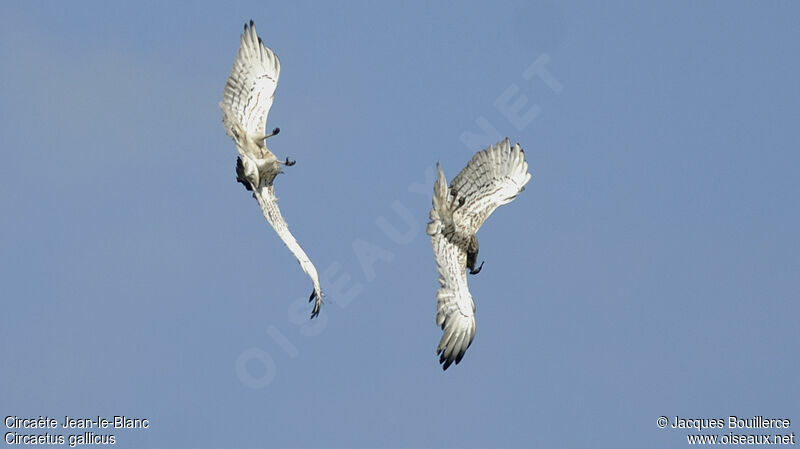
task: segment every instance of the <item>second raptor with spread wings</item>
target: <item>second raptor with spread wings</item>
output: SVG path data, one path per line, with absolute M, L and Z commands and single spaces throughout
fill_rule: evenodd
M 239 155 L 236 168 L 238 182 L 242 183 L 258 202 L 264 216 L 296 258 L 304 272 L 312 279 L 313 289 L 309 302 L 316 299 L 311 317 L 319 315 L 322 295 L 317 270 L 291 233 L 279 210 L 273 186 L 274 178 L 282 172 L 282 165 L 291 166 L 295 161 L 280 161 L 266 146 L 266 139 L 278 133 L 280 128 L 275 128 L 269 135 L 265 134 L 267 117 L 272 104 L 280 73 L 280 63 L 274 52 L 265 46 L 256 31 L 253 20 L 245 24 L 240 47 L 224 89 L 222 102 L 223 124 L 228 135 L 235 141 Z
M 451 182 L 449 188 L 441 167 L 437 163 L 438 177 L 434 185 L 433 206 L 430 212 L 430 221 L 427 226 L 427 233 L 431 238 L 434 255 L 438 267 L 440 288 L 437 294 L 437 311 L 436 322 L 444 332 L 437 349 L 439 360 L 445 370 L 454 362 L 458 365 L 474 338 L 476 329 L 474 302 L 468 288 L 466 270 L 469 269 L 471 274 L 477 274 L 482 266 L 475 268 L 478 251 L 476 233 L 483 223 L 496 208 L 512 201 L 522 190 L 531 177 L 523 151 L 518 144 L 511 146 L 507 138 L 497 144 L 476 153 L 467 165 Z

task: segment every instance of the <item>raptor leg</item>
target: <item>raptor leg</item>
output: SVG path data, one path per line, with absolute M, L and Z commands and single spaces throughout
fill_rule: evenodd
M 471 275 L 475 275 L 479 273 L 482 269 L 483 265 L 485 261 L 482 261 L 479 267 L 476 269 L 473 267 L 471 267 L 469 272 Z
M 273 129 L 271 133 L 265 136 L 264 139 L 266 139 L 268 138 L 276 135 L 279 134 L 280 130 L 281 129 L 277 127 Z
M 476 270 L 475 266 L 477 261 L 477 256 L 479 252 L 479 246 L 477 238 L 474 234 L 470 238 L 467 247 L 467 268 L 469 269 L 469 273 L 473 275 L 478 274 L 481 270 L 485 261 L 482 261 L 480 266 Z

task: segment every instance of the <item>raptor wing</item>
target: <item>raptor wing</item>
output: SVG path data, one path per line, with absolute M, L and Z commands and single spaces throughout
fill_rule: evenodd
M 274 52 L 264 45 L 261 39 L 257 34 L 253 21 L 249 21 L 249 27 L 246 23 L 241 38 L 241 44 L 223 92 L 223 98 L 220 106 L 223 112 L 223 124 L 229 136 L 236 139 L 235 132 L 237 123 L 249 136 L 264 135 L 268 114 L 272 104 L 280 73 L 280 62 Z
M 437 349 L 443 369 L 447 369 L 452 363 L 459 363 L 473 340 L 476 332 L 475 309 L 474 301 L 468 288 L 466 270 L 469 244 L 480 227 L 496 208 L 513 200 L 531 178 L 523 151 L 518 144 L 511 146 L 507 138 L 497 144 L 476 153 L 467 165 L 452 181 L 448 187 L 442 168 L 437 165 L 438 177 L 434 185 L 433 204 L 426 232 L 430 237 L 439 274 L 440 287 L 437 293 L 437 323 L 444 331 Z
M 436 322 L 444 332 L 437 349 L 439 360 L 445 370 L 454 362 L 458 364 L 473 341 L 476 331 L 475 306 L 467 285 L 466 270 L 467 256 L 465 242 L 461 241 L 455 234 L 452 211 L 454 205 L 441 167 L 437 165 L 438 177 L 434 187 L 433 207 L 430 212 L 430 221 L 427 227 L 427 234 L 431 236 L 431 243 L 438 270 L 440 287 L 437 293 L 437 309 Z
M 260 206 L 263 214 L 268 222 L 276 232 L 280 238 L 296 258 L 304 272 L 311 278 L 313 285 L 313 291 L 310 300 L 316 300 L 314 308 L 312 312 L 312 318 L 318 315 L 320 310 L 322 295 L 317 271 L 310 259 L 289 230 L 288 226 L 281 214 L 275 194 L 273 184 L 255 189 L 254 195 Z
M 476 153 L 466 166 L 450 183 L 450 188 L 455 194 L 457 201 L 463 201 L 463 205 L 453 212 L 453 219 L 463 234 L 475 234 L 492 212 L 500 206 L 509 203 L 520 193 L 531 178 L 522 148 L 517 144 L 511 146 L 507 138 L 500 142 Z

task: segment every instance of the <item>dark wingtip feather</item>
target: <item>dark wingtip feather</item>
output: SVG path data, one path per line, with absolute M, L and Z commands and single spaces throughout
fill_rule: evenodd
M 446 348 L 444 348 L 440 350 L 437 350 L 437 355 L 439 355 L 439 363 L 443 365 L 442 366 L 443 371 L 447 370 L 451 364 L 452 364 L 453 360 L 452 358 L 446 358 L 445 356 Z
M 453 362 L 453 360 L 451 359 L 447 359 L 443 364 L 442 368 L 443 370 L 444 371 L 448 369 Z M 441 361 L 440 359 L 440 363 L 442 363 Z
M 310 319 L 313 319 L 319 315 L 321 307 L 319 307 L 315 304 L 314 309 L 313 307 Z M 310 302 L 314 301 L 317 297 L 316 290 L 312 290 L 312 292 L 309 298 L 309 302 Z

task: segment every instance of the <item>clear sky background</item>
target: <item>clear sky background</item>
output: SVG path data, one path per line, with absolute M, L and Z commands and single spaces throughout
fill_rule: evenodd
M 0 205 L 1 300 L 0 414 L 24 417 L 121 415 L 150 419 L 148 430 L 115 431 L 118 448 L 289 448 L 686 447 L 686 431 L 657 428 L 658 416 L 790 418 L 799 435 L 800 167 L 800 7 L 792 2 L 513 2 L 270 2 L 4 2 L 0 9 Z M 438 159 L 451 179 L 478 150 L 507 136 L 523 145 L 533 178 L 516 201 L 497 210 L 478 233 L 484 270 L 468 280 L 477 304 L 478 335 L 461 364 L 442 373 L 434 351 L 442 333 L 435 325 L 436 268 L 424 229 L 431 200 L 434 165 Z M 309 322 L 311 283 L 261 215 L 257 204 L 235 180 L 235 147 L 222 128 L 218 101 L 238 47 L 242 24 L 252 18 L 263 40 L 280 56 L 283 71 L 268 125 L 283 129 L 269 144 L 278 157 L 298 160 L 275 181 L 283 216 L 320 271 L 327 301 L 319 318 Z M 537 61 L 547 72 L 528 70 Z

